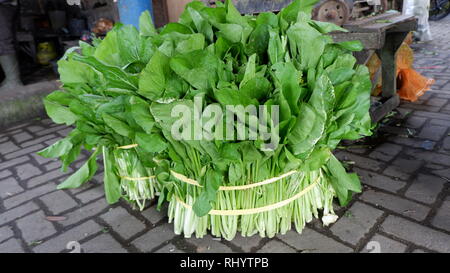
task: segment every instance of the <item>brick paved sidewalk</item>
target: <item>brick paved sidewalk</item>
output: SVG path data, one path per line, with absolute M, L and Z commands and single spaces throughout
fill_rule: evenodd
M 160 213 L 153 208 L 140 212 L 134 211 L 125 204 L 108 206 L 104 200 L 102 184 L 102 174 L 98 174 L 92 182 L 80 189 L 57 192 L 56 185 L 68 175 L 60 172 L 58 162 L 39 157 L 34 153 L 64 136 L 70 131 L 66 127 L 55 125 L 49 120 L 31 121 L 0 132 L 0 252 L 65 252 L 68 242 L 77 241 L 84 252 L 368 252 L 373 240 L 380 244 L 381 252 L 450 252 L 450 95 L 450 33 L 450 17 L 431 25 L 435 40 L 428 44 L 415 45 L 416 53 L 416 67 L 424 74 L 436 79 L 436 85 L 416 103 L 403 103 L 400 110 L 406 117 L 404 123 L 397 131 L 404 132 L 406 127 L 413 136 L 409 138 L 401 135 L 390 135 L 380 144 L 371 148 L 354 148 L 338 152 L 339 158 L 356 162 L 354 169 L 361 175 L 365 185 L 363 193 L 356 197 L 348 207 L 339 209 L 340 219 L 329 228 L 325 228 L 317 221 L 308 225 L 300 236 L 295 231 L 272 239 L 255 236 L 248 238 L 238 237 L 230 242 L 209 237 L 201 239 L 187 239 L 174 235 L 164 212 Z M 72 168 L 79 168 L 84 159 L 77 162 Z M 63 216 L 65 220 L 54 218 L 48 216 Z

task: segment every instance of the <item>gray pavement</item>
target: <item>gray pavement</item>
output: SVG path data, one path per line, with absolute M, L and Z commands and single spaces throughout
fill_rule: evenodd
M 129 206 L 123 203 L 110 206 L 104 200 L 101 172 L 91 182 L 79 189 L 57 192 L 56 185 L 71 173 L 60 173 L 58 161 L 41 158 L 34 153 L 66 135 L 70 129 L 54 124 L 49 120 L 31 120 L 0 131 L 0 252 L 64 252 L 80 250 L 86 252 L 272 252 L 450 252 L 450 69 L 449 65 L 450 57 L 450 17 L 432 24 L 434 39 L 432 43 L 415 45 L 416 68 L 425 75 L 436 79 L 436 85 L 415 103 L 403 102 L 400 108 L 405 117 L 404 122 L 398 128 L 408 128 L 413 137 L 406 137 L 402 134 L 390 134 L 382 143 L 370 148 L 355 148 L 337 152 L 341 159 L 355 162 L 354 170 L 361 175 L 365 190 L 347 206 L 338 210 L 341 219 L 326 229 L 317 221 L 309 223 L 301 235 L 293 231 L 272 239 L 256 236 L 245 238 L 239 236 L 232 241 L 226 241 L 208 236 L 202 239 L 186 238 L 174 234 L 164 212 L 158 212 L 152 207 L 142 212 L 132 210 Z M 86 159 L 86 155 L 71 167 L 76 169 Z

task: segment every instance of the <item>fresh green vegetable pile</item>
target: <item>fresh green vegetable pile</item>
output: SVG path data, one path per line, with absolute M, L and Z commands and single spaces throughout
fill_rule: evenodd
M 349 174 L 331 152 L 343 138 L 353 140 L 370 134 L 371 124 L 369 113 L 371 83 L 367 68 L 357 65 L 351 52 L 363 49 L 358 41 L 336 43 L 325 33 L 345 30 L 335 25 L 311 20 L 309 15 L 316 0 L 297 0 L 277 14 L 263 13 L 256 16 L 241 16 L 230 1 L 217 2 L 217 8 L 210 8 L 197 1 L 188 4 L 178 23 L 170 23 L 158 31 L 154 28 L 149 13 L 141 15 L 140 32 L 132 26 L 117 25 L 103 40 L 95 40 L 92 46 L 81 41 L 78 49 L 69 50 L 58 64 L 63 89 L 50 94 L 45 100 L 47 114 L 57 123 L 76 126 L 69 136 L 41 152 L 42 157 L 60 157 L 65 170 L 78 156 L 82 148 L 92 151 L 91 157 L 81 168 L 57 188 L 62 189 L 78 187 L 90 180 L 97 170 L 97 161 L 103 153 L 105 194 L 111 204 L 122 198 L 142 209 L 147 201 L 158 195 L 158 205 L 169 202 L 169 220 L 173 221 L 176 234 L 203 236 L 210 230 L 212 234 L 231 240 L 239 230 L 244 237 L 258 234 L 270 237 L 290 230 L 293 222 L 299 233 L 313 217 L 321 216 L 325 225 L 336 220 L 331 203 L 336 196 L 343 206 L 351 199 L 352 193 L 362 191 L 357 174 Z M 171 131 L 180 118 L 173 116 L 174 107 L 183 106 L 196 114 L 199 100 L 202 108 L 214 105 L 225 111 L 227 106 L 278 106 L 278 112 L 268 111 L 263 113 L 270 126 L 271 144 L 265 139 L 250 139 L 235 134 L 232 139 L 223 140 L 218 129 L 213 139 L 177 139 Z M 248 137 L 254 130 L 247 121 L 237 122 Z M 215 129 L 229 123 L 224 117 L 216 117 Z M 248 120 L 257 117 L 247 113 Z

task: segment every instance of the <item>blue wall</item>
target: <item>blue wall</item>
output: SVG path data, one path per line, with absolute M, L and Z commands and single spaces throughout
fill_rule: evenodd
M 139 18 L 142 12 L 148 9 L 153 18 L 153 13 L 152 0 L 119 0 L 118 5 L 120 20 L 123 24 L 131 24 L 138 28 L 139 26 Z

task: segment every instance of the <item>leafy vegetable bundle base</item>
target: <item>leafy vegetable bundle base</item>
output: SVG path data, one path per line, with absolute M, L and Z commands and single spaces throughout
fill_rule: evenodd
M 96 172 L 98 161 L 103 161 L 105 195 L 110 204 L 123 199 L 143 210 L 147 201 L 157 197 L 159 207 L 167 201 L 169 221 L 174 223 L 175 233 L 200 237 L 208 233 L 231 240 L 239 231 L 244 236 L 258 235 L 271 237 L 289 231 L 293 224 L 299 233 L 314 217 L 321 217 L 325 225 L 337 220 L 331 204 L 336 196 L 342 206 L 351 199 L 352 193 L 362 191 L 357 174 L 348 174 L 332 152 L 342 139 L 354 140 L 370 134 L 371 124 L 369 113 L 371 84 L 367 68 L 357 64 L 351 52 L 363 49 L 358 41 L 335 43 L 327 33 L 345 30 L 335 25 L 311 20 L 310 16 L 315 0 L 296 0 L 277 14 L 269 13 L 241 16 L 231 1 L 217 2 L 217 7 L 211 8 L 197 1 L 188 4 L 178 23 L 170 23 L 160 29 L 155 29 L 148 12 L 141 15 L 139 31 L 132 26 L 117 24 L 103 40 L 95 39 L 92 45 L 81 42 L 79 47 L 69 50 L 58 63 L 62 87 L 45 98 L 46 113 L 57 123 L 75 126 L 69 136 L 39 153 L 46 157 L 60 157 L 64 171 L 79 155 L 83 148 L 93 153 L 80 169 L 59 185 L 59 189 L 76 188 L 90 180 Z M 249 122 L 262 117 L 250 111 L 231 120 L 219 115 L 203 115 L 200 109 L 211 108 L 230 112 L 229 106 L 271 109 L 261 113 L 266 123 L 264 139 Z M 182 119 L 180 129 L 194 129 L 181 133 L 184 138 L 174 135 L 174 127 L 187 112 L 210 125 L 209 131 Z M 237 131 L 225 138 L 224 128 L 231 127 Z M 187 110 L 174 117 L 177 106 Z M 200 132 L 201 137 L 193 136 Z

